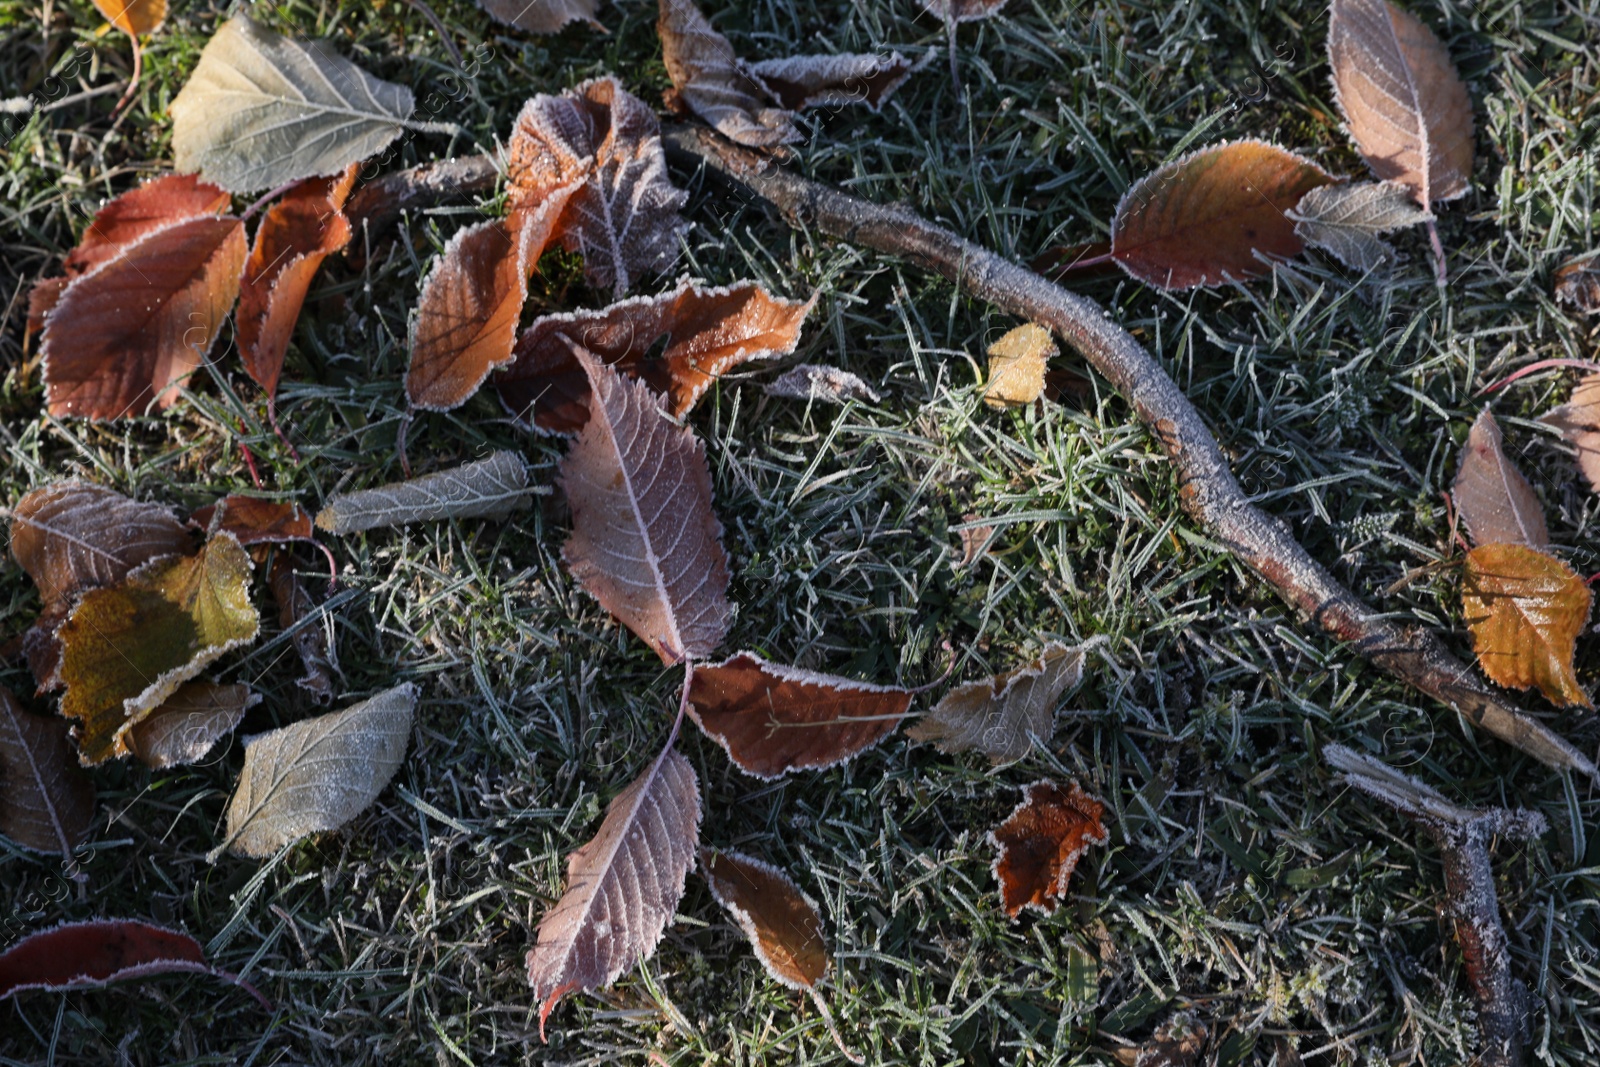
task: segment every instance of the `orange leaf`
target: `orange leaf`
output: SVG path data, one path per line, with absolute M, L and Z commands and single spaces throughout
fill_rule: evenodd
M 230 533 L 243 545 L 267 542 L 281 542 L 313 539 L 313 523 L 311 515 L 294 501 L 278 501 L 236 494 L 232 494 L 215 503 L 196 510 L 190 520 L 210 534 L 224 531 Z
M 247 247 L 239 218 L 202 216 L 172 223 L 143 235 L 111 258 L 71 282 L 46 322 L 42 354 L 49 414 L 107 420 L 141 414 L 154 402 L 165 409 L 177 401 L 178 388 L 201 363 L 236 300 Z
M 1053 912 L 1058 902 L 1065 898 L 1066 886 L 1077 862 L 1091 844 L 1105 843 L 1109 836 L 1102 822 L 1103 804 L 1084 793 L 1075 781 L 1065 790 L 1051 781 L 1039 781 L 1024 787 L 1024 799 L 988 838 L 998 851 L 993 868 L 1001 887 L 1002 904 L 1009 916 L 1016 917 L 1024 907 L 1032 907 L 1046 914 Z
M 783 871 L 763 861 L 735 852 L 713 852 L 701 849 L 700 866 L 715 899 L 731 913 L 748 938 L 765 969 L 776 980 L 793 989 L 810 990 L 824 977 L 831 963 L 823 936 L 821 918 L 815 905 Z
M 1260 141 L 1242 141 L 1202 149 L 1165 165 L 1132 186 L 1119 203 L 1113 223 L 1111 257 L 1134 277 L 1163 289 L 1181 289 L 1264 275 L 1270 270 L 1270 258 L 1289 258 L 1304 249 L 1293 220 L 1285 216 L 1308 190 L 1332 183 L 1334 179 L 1315 164 L 1291 152 Z
M 167 0 L 94 0 L 95 7 L 116 27 L 131 36 L 138 36 L 153 33 L 163 24 L 167 13 Z
M 653 297 L 634 297 L 597 310 L 541 317 L 517 341 L 513 362 L 499 373 L 494 382 L 507 409 L 548 433 L 577 433 L 588 419 L 589 381 L 568 347 L 573 341 L 618 371 L 639 379 L 667 398 L 667 411 L 682 419 L 718 377 L 744 362 L 789 354 L 796 348 L 802 323 L 817 299 L 801 302 L 775 297 L 752 281 L 721 288 L 705 288 L 683 279 L 673 291 Z M 666 348 L 656 351 L 656 343 L 665 336 Z
M 900 688 L 880 686 L 768 662 L 746 651 L 714 666 L 696 666 L 691 682 L 689 713 L 707 734 L 723 746 L 737 766 L 758 778 L 776 778 L 792 771 L 832 767 L 879 743 L 900 724 L 910 705 L 911 692 Z
M 1559 430 L 1565 439 L 1575 446 L 1579 467 L 1592 490 L 1600 491 L 1600 374 L 1593 374 L 1582 379 L 1574 389 L 1568 403 L 1552 410 L 1539 420 Z
M 1467 552 L 1462 596 L 1464 617 L 1472 634 L 1479 665 L 1495 683 L 1509 688 L 1526 689 L 1536 685 L 1546 698 L 1559 706 L 1593 706 L 1574 674 L 1573 661 L 1576 637 L 1582 632 L 1590 612 L 1592 593 L 1583 579 L 1566 564 L 1535 549 L 1518 544 L 1486 544 Z
M 1504 454 L 1502 432 L 1487 406 L 1474 421 L 1462 451 L 1459 469 L 1452 486 L 1451 497 L 1475 544 L 1518 544 L 1542 549 L 1549 543 L 1548 530 L 1538 499 L 1526 479 Z
M 284 359 L 311 282 L 325 257 L 344 248 L 351 238 L 351 224 L 342 210 L 357 175 L 359 164 L 351 164 L 341 176 L 308 179 L 295 186 L 268 208 L 260 224 L 243 275 L 236 321 L 239 350 L 246 372 L 274 399 Z

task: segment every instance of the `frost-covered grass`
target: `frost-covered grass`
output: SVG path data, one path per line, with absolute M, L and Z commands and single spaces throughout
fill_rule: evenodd
M 1515 969 L 1535 993 L 1534 1047 L 1544 1063 L 1591 1064 L 1600 1045 L 1600 800 L 1397 686 L 1292 618 L 1179 514 L 1172 473 L 1124 404 L 1094 377 L 1040 410 L 997 414 L 980 403 L 982 349 L 1015 323 L 906 265 L 789 228 L 682 174 L 696 224 L 682 268 L 718 284 L 751 276 L 790 296 L 823 291 L 798 358 L 844 366 L 883 390 L 882 403 L 841 409 L 766 398 L 761 367 L 727 380 L 690 419 L 708 444 L 739 611 L 728 647 L 882 683 L 966 679 L 1015 665 L 1047 639 L 1109 638 L 1045 750 L 1002 772 L 893 739 L 845 768 L 762 784 L 689 727 L 681 742 L 703 780 L 706 837 L 783 865 L 820 904 L 838 961 L 826 994 L 846 1036 L 875 1063 L 1102 1063 L 1180 1010 L 1210 1029 L 1207 1063 L 1462 1063 L 1477 1044 L 1470 997 L 1446 926 L 1438 855 L 1388 813 L 1337 786 L 1317 754 L 1328 741 L 1383 755 L 1463 803 L 1535 806 L 1554 827 L 1543 840 L 1495 852 Z M 0 1004 L 3 1063 L 782 1063 L 838 1060 L 813 1006 L 769 980 L 695 875 L 659 953 L 603 995 L 568 999 L 542 1046 L 522 967 L 535 923 L 564 887 L 564 854 L 593 834 L 605 803 L 664 742 L 680 680 L 577 589 L 558 561 L 566 524 L 557 496 L 507 526 L 468 522 L 341 538 L 333 631 L 351 697 L 411 678 L 425 693 L 411 755 L 379 803 L 350 826 L 266 862 L 204 863 L 242 756 L 236 740 L 203 767 L 157 773 L 127 764 L 97 770 L 101 815 L 82 887 L 62 894 L 53 863 L 0 845 L 0 895 L 31 929 L 65 918 L 129 914 L 183 926 L 277 1002 L 271 1017 L 229 987 L 185 977 Z M 1167 296 L 1115 277 L 1081 283 L 1166 364 L 1214 427 L 1247 487 L 1346 581 L 1385 610 L 1463 635 L 1449 566 L 1384 594 L 1406 572 L 1454 555 L 1442 492 L 1482 385 L 1535 358 L 1590 355 L 1594 339 L 1549 301 L 1551 270 L 1595 243 L 1600 3 L 1412 4 L 1445 40 L 1471 86 L 1479 129 L 1475 191 L 1441 215 L 1453 284 L 1438 293 L 1421 233 L 1400 238 L 1410 258 L 1391 279 L 1367 282 L 1315 257 L 1250 286 Z M 959 85 L 949 79 L 944 27 L 912 1 L 767 0 L 707 6 L 744 55 L 933 48 L 935 58 L 884 110 L 815 115 L 799 166 L 879 201 L 903 200 L 977 241 L 1026 259 L 1055 244 L 1101 237 L 1126 185 L 1178 152 L 1228 137 L 1263 136 L 1352 175 L 1362 172 L 1333 115 L 1320 2 L 1010 2 L 1005 17 L 958 30 Z M 0 496 L 70 473 L 185 508 L 249 483 L 238 445 L 252 449 L 268 487 L 306 501 L 396 477 L 407 317 L 432 254 L 476 209 L 459 203 L 411 219 L 403 238 L 326 266 L 297 338 L 279 408 L 303 462 L 276 442 L 223 334 L 215 372 L 169 415 L 108 427 L 44 418 L 38 372 L 21 347 L 26 285 L 54 268 L 98 203 L 165 165 L 169 103 L 223 10 L 183 0 L 148 49 L 143 96 L 115 130 L 106 119 L 126 74 L 128 46 L 81 0 L 62 5 L 0 1 L 0 97 L 33 91 L 85 49 L 63 93 L 117 87 L 42 115 L 3 154 Z M 578 27 L 544 40 L 502 30 L 462 0 L 433 3 L 463 57 L 489 57 L 465 80 L 421 12 L 404 3 L 296 2 L 255 8 L 275 28 L 325 37 L 491 147 L 526 97 L 611 71 L 652 101 L 665 83 L 649 2 L 604 7 L 607 36 Z M 983 833 L 1013 807 L 1025 782 L 1074 776 L 1107 802 L 1111 839 L 1078 868 L 1072 902 L 1051 917 L 1004 918 Z M 1584 574 L 1600 570 L 1596 507 L 1558 443 L 1527 420 L 1567 394 L 1568 380 L 1549 374 L 1495 401 L 1511 447 L 1547 505 L 1553 536 Z M 485 397 L 412 426 L 409 454 L 420 471 L 512 446 L 547 480 L 561 445 L 517 433 Z M 264 639 L 222 672 L 264 693 L 248 732 L 306 716 L 292 651 L 268 617 Z M 560 256 L 546 258 L 530 312 L 604 303 Z M 30 623 L 38 597 L 14 564 L 0 573 L 7 640 Z M 964 522 L 995 527 L 987 556 L 956 567 Z M 1587 751 L 1600 739 L 1592 714 L 1565 713 L 1556 725 Z M 406 142 L 397 166 L 453 150 L 431 134 Z M 1600 677 L 1600 641 L 1584 640 L 1579 677 Z M 0 683 L 31 693 L 24 666 L 6 660 Z

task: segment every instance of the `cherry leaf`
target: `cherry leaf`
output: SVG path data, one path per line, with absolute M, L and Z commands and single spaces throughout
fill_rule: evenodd
M 953 754 L 973 750 L 984 752 L 996 767 L 1023 759 L 1037 742 L 1046 743 L 1054 732 L 1055 712 L 1062 693 L 1081 682 L 1087 646 L 1071 647 L 1052 641 L 1032 664 L 980 682 L 958 686 L 906 733 L 914 741 L 935 743 L 942 752 Z
M 600 5 L 600 0 L 477 0 L 482 9 L 499 21 L 532 33 L 549 34 L 557 32 L 572 21 L 582 21 L 603 32 L 603 25 L 594 17 Z
M 801 140 L 792 111 L 769 106 L 771 92 L 737 55 L 726 37 L 716 31 L 692 0 L 660 0 L 657 30 L 662 43 L 663 59 L 674 88 L 668 100 L 676 110 L 690 111 L 730 140 L 755 148 L 774 148 Z
M 989 376 L 983 399 L 988 406 L 999 409 L 1026 405 L 1038 400 L 1044 390 L 1047 362 L 1059 352 L 1049 331 L 1035 324 L 1030 323 L 1015 327 L 988 348 Z
M 68 737 L 69 724 L 58 718 L 46 718 L 24 711 L 10 692 L 0 688 L 0 798 L 0 832 L 23 848 L 44 852 L 54 852 L 70 859 L 73 849 L 87 840 L 94 820 L 95 789 L 80 767 Z
M 1091 844 L 1105 843 L 1109 835 L 1102 822 L 1103 804 L 1084 793 L 1075 781 L 1065 789 L 1051 781 L 1039 781 L 1024 787 L 1024 798 L 1005 821 L 988 835 L 990 843 L 997 849 L 993 869 L 1001 888 L 1002 905 L 1009 916 L 1015 918 L 1025 906 L 1049 915 L 1065 897 L 1067 884 L 1076 864 Z
M 1416 203 L 1408 186 L 1397 182 L 1348 183 L 1318 187 L 1308 191 L 1286 215 L 1295 221 L 1295 233 L 1306 242 L 1329 252 L 1348 267 L 1365 272 L 1373 271 L 1385 263 L 1393 264 L 1398 259 L 1395 249 L 1380 238 L 1383 233 L 1433 220 L 1433 216 Z
M 530 493 L 526 463 L 514 452 L 498 451 L 483 459 L 386 486 L 331 496 L 316 517 L 316 527 L 334 534 L 343 534 L 419 522 L 461 518 L 503 519 L 527 504 Z
M 715 899 L 730 913 L 748 939 L 768 975 L 787 987 L 811 991 L 827 972 L 831 963 L 823 933 L 822 920 L 814 902 L 781 870 L 761 860 L 733 851 L 712 852 L 704 849 L 700 853 L 700 868 Z
M 62 991 L 105 987 L 108 983 L 171 973 L 192 973 L 209 975 L 239 986 L 270 1012 L 272 1006 L 252 986 L 230 973 L 208 966 L 201 945 L 188 935 L 134 919 L 109 919 L 67 923 L 27 936 L 0 955 L 0 1001 L 28 990 Z
M 1575 644 L 1589 617 L 1592 595 L 1584 579 L 1563 562 L 1523 544 L 1493 543 L 1480 545 L 1467 553 L 1462 595 L 1463 616 L 1470 631 L 1480 667 L 1497 685 L 1520 690 L 1536 686 L 1549 701 L 1560 706 L 1594 706 L 1572 670 Z
M 133 725 L 124 738 L 128 751 L 151 768 L 159 769 L 200 762 L 219 740 L 233 733 L 247 711 L 262 700 L 244 684 L 219 684 L 207 682 L 187 682 L 147 716 Z
M 1493 543 L 1515 544 L 1541 548 L 1549 544 L 1548 530 L 1538 499 L 1526 479 L 1504 454 L 1502 432 L 1487 406 L 1474 422 L 1462 451 L 1460 464 L 1451 491 L 1452 500 L 1474 543 L 1481 546 Z
M 1600 374 L 1592 374 L 1581 379 L 1573 391 L 1567 404 L 1559 406 L 1541 417 L 1540 421 L 1558 430 L 1567 441 L 1575 446 L 1579 468 L 1592 490 L 1600 491 Z

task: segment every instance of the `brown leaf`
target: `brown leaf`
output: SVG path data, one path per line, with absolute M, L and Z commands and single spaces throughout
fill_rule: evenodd
M 581 186 L 576 183 L 553 190 L 534 208 L 514 208 L 505 220 L 492 220 L 463 229 L 452 238 L 425 281 L 411 335 L 406 388 L 411 405 L 424 410 L 446 411 L 465 403 L 494 369 L 513 359 L 516 332 L 527 296 L 527 281 L 553 235 L 564 208 Z
M 353 162 L 340 176 L 303 180 L 271 205 L 262 218 L 243 272 L 236 322 L 237 345 L 247 374 L 262 387 L 270 401 L 274 399 L 287 350 L 309 288 L 324 258 L 345 248 L 352 236 L 352 227 L 343 209 L 361 165 Z
M 1330 17 L 1328 47 L 1338 105 L 1361 154 L 1378 178 L 1408 184 L 1423 208 L 1464 195 L 1471 175 L 1473 146 L 1471 101 L 1443 45 L 1416 17 L 1384 0 L 1333 0 Z
M 877 112 L 890 95 L 904 83 L 920 64 L 897 52 L 860 54 L 806 55 L 763 61 L 749 65 L 748 69 L 780 107 L 796 111 L 813 107 L 836 107 L 860 103 Z
M 1564 563 L 1533 548 L 1518 544 L 1483 544 L 1467 553 L 1462 595 L 1464 619 L 1469 627 L 1480 667 L 1498 685 L 1521 690 L 1536 685 L 1548 700 L 1560 706 L 1594 706 L 1573 672 L 1574 646 L 1588 619 L 1593 594 L 1582 578 Z
M 680 236 L 688 226 L 679 214 L 688 196 L 669 181 L 656 115 L 641 101 L 627 92 L 615 78 L 608 77 L 584 83 L 559 96 L 540 95 L 528 101 L 517 119 L 508 150 L 507 187 L 510 208 L 534 209 L 559 187 L 582 182 L 562 211 L 555 231 L 564 249 L 584 255 L 587 281 L 598 287 L 611 287 L 619 299 L 642 273 L 665 270 L 678 255 Z
M 995 16 L 1005 5 L 1008 0 L 923 0 L 923 8 L 956 23 L 986 19 Z
M 1540 421 L 1559 430 L 1564 438 L 1575 446 L 1579 467 L 1592 490 L 1600 491 L 1600 373 L 1582 378 L 1573 391 L 1567 404 L 1557 407 L 1541 417 Z
M 1118 206 L 1112 229 L 1112 258 L 1134 277 L 1162 289 L 1181 289 L 1264 275 L 1270 271 L 1272 258 L 1290 258 L 1304 249 L 1293 220 L 1285 216 L 1308 190 L 1332 183 L 1334 179 L 1310 160 L 1261 141 L 1247 140 L 1201 149 L 1163 166 L 1128 189 Z
M 768 395 L 801 400 L 818 400 L 842 405 L 851 400 L 879 403 L 881 395 L 858 376 L 836 367 L 812 364 L 797 364 L 763 388 Z
M 1037 660 L 1023 667 L 980 682 L 958 686 L 906 733 L 914 741 L 935 743 L 942 752 L 953 754 L 976 749 L 988 755 L 993 766 L 1015 762 L 1027 756 L 1036 741 L 1046 743 L 1053 734 L 1056 708 L 1062 694 L 1081 681 L 1087 646 L 1070 647 L 1058 642 L 1050 642 Z
M 715 898 L 733 917 L 752 944 L 755 953 L 768 974 L 783 985 L 799 990 L 812 990 L 827 972 L 831 964 L 817 907 L 783 871 L 763 861 L 732 851 L 700 850 L 700 867 Z
M 1460 465 L 1452 487 L 1452 500 L 1474 543 L 1479 546 L 1495 543 L 1525 545 L 1541 549 L 1549 544 L 1548 530 L 1539 502 L 1528 482 L 1503 453 L 1501 430 L 1487 406 L 1474 422 L 1462 451 Z
M 41 351 L 49 414 L 107 420 L 141 414 L 154 402 L 166 409 L 178 400 L 178 389 L 201 363 L 237 298 L 246 249 L 242 222 L 236 217 L 200 216 L 176 222 L 148 232 L 120 250 L 120 254 L 71 281 L 46 321 Z
M 669 102 L 677 109 L 688 109 L 730 140 L 755 148 L 775 148 L 801 139 L 791 111 L 768 106 L 771 94 L 764 82 L 736 55 L 728 38 L 717 32 L 692 0 L 660 0 L 657 30 L 662 43 L 663 59 L 675 91 Z
M 597 835 L 568 856 L 567 891 L 539 922 L 536 945 L 526 955 L 529 984 L 540 1003 L 541 1037 L 549 1014 L 566 994 L 609 985 L 624 971 L 652 954 L 683 893 L 687 872 L 693 862 L 698 841 L 701 810 L 697 779 L 687 759 L 669 747 L 612 800 Z
M 594 17 L 601 0 L 479 0 L 480 6 L 497 20 L 532 33 L 549 34 L 557 32 L 573 21 L 582 21 L 603 32 L 605 27 Z
M 420 522 L 459 518 L 505 519 L 519 508 L 527 505 L 530 492 L 526 464 L 517 453 L 504 449 L 481 459 L 426 475 L 370 489 L 330 496 L 316 518 L 317 527 L 331 533 L 343 534 Z
M 206 964 L 202 947 L 188 935 L 133 919 L 107 919 L 65 924 L 27 936 L 0 955 L 0 1001 L 27 990 L 59 991 L 103 987 L 110 982 L 180 972 L 210 975 L 240 986 L 270 1011 L 272 1006 L 248 983 Z
M 997 852 L 993 868 L 1001 888 L 1002 903 L 1008 915 L 1015 918 L 1024 907 L 1030 907 L 1049 915 L 1065 897 L 1067 883 L 1077 863 L 1090 844 L 1100 844 L 1108 840 L 1108 833 L 1102 822 L 1103 804 L 1083 792 L 1075 780 L 1065 790 L 1053 782 L 1039 781 L 1024 787 L 1024 798 L 1005 821 L 988 835 Z
M 911 692 L 900 688 L 880 686 L 768 662 L 746 651 L 714 666 L 696 666 L 691 683 L 689 713 L 707 734 L 723 746 L 737 766 L 756 777 L 772 779 L 793 771 L 832 767 L 879 743 L 900 724 L 910 705 Z
M 269 570 L 269 586 L 278 605 L 280 627 L 286 631 L 293 629 L 291 640 L 300 659 L 304 673 L 297 683 L 318 704 L 326 705 L 332 701 L 334 694 L 334 665 L 330 652 L 327 631 L 319 620 L 326 613 L 318 608 L 296 572 L 294 562 L 288 554 L 281 552 L 275 555 Z M 319 616 L 317 620 L 307 621 L 312 615 Z
M 1558 302 L 1568 304 L 1580 312 L 1590 314 L 1600 313 L 1600 253 L 1590 253 L 1561 265 L 1554 274 L 1553 283 L 1554 293 Z
M 191 517 L 191 522 L 212 534 L 224 531 L 233 535 L 241 545 L 282 542 L 313 539 L 313 518 L 297 503 L 236 494 L 230 494 L 214 504 L 198 509 Z
M 95 789 L 80 767 L 68 735 L 68 724 L 59 718 L 46 718 L 24 711 L 9 691 L 0 688 L 0 800 L 0 832 L 23 848 L 70 857 L 74 848 L 87 840 L 94 820 Z
M 124 739 L 128 751 L 150 767 L 159 769 L 200 762 L 219 740 L 233 732 L 249 709 L 260 702 L 261 697 L 244 684 L 219 684 L 207 682 L 187 682 L 148 715 L 130 728 Z
M 718 288 L 703 287 L 685 279 L 672 291 L 653 297 L 634 297 L 601 309 L 546 316 L 536 320 L 518 341 L 513 362 L 495 377 L 496 387 L 508 410 L 546 432 L 570 434 L 581 430 L 588 418 L 589 396 L 588 377 L 570 351 L 573 341 L 618 371 L 641 380 L 667 399 L 666 411 L 682 419 L 720 376 L 748 361 L 778 357 L 794 352 L 803 322 L 817 300 L 793 301 L 773 296 L 754 281 Z M 656 346 L 665 337 L 665 348 Z
M 63 607 L 44 612 L 24 634 L 22 640 L 22 650 L 36 683 L 36 695 L 42 695 L 60 688 L 64 685 L 59 672 L 61 649 L 58 633 L 60 627 L 68 617 L 69 609 Z
M 94 0 L 95 6 L 106 19 L 117 28 L 134 37 L 156 32 L 164 22 L 167 12 L 167 0 Z
M 572 530 L 562 554 L 574 576 L 609 612 L 647 643 L 667 663 L 708 657 L 725 638 L 731 614 L 726 595 L 729 579 L 727 558 L 720 542 L 721 527 L 712 508 L 710 473 L 703 446 L 688 429 L 673 424 L 661 409 L 660 400 L 643 382 L 623 377 L 579 348 L 573 351 L 590 378 L 591 416 L 560 464 L 559 480 L 572 509 Z
M 1044 389 L 1046 367 L 1049 359 L 1059 353 L 1049 330 L 1030 322 L 1012 329 L 988 348 L 989 378 L 983 400 L 989 407 L 1000 409 L 1030 404 L 1039 399 Z

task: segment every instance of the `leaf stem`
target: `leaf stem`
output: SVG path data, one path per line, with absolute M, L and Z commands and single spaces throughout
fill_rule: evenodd
M 1431 217 L 1427 220 L 1426 225 L 1435 266 L 1437 286 L 1442 289 L 1448 286 L 1448 274 L 1445 253 L 1437 228 L 1436 219 Z

